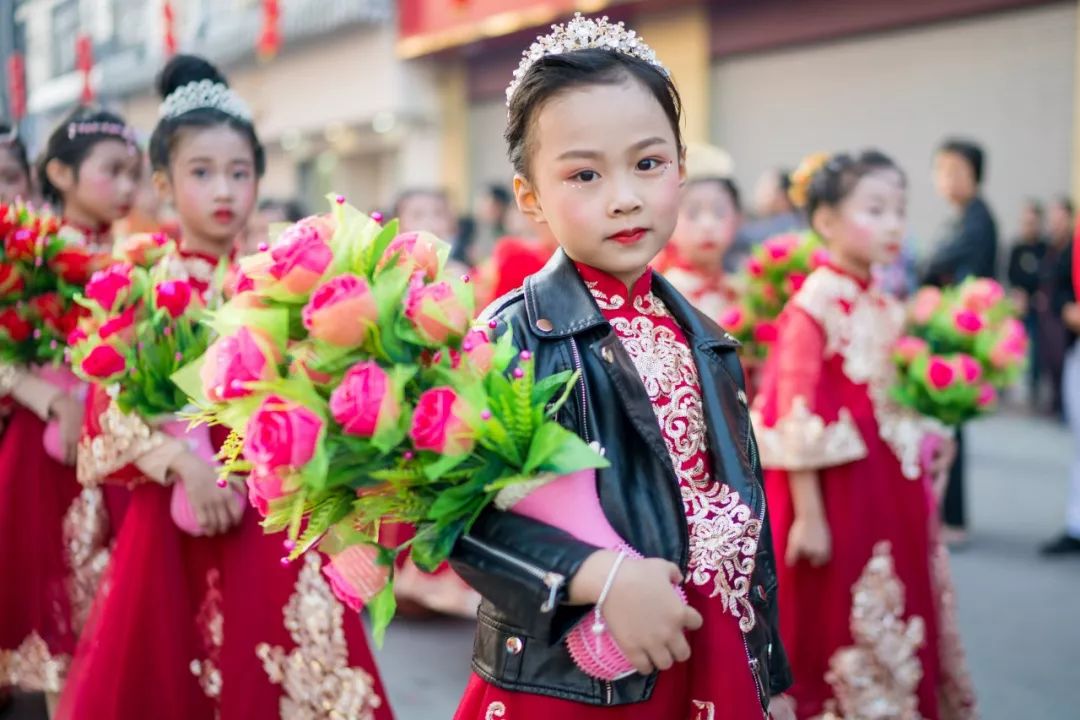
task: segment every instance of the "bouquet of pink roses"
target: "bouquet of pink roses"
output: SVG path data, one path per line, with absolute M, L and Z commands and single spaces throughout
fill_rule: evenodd
M 812 231 L 772 236 L 755 250 L 745 267 L 741 284 L 746 289 L 741 301 L 724 313 L 720 320 L 720 325 L 744 345 L 744 352 L 752 357 L 763 358 L 767 353 L 768 348 L 776 339 L 775 321 L 788 301 L 799 289 L 812 271 L 827 262 L 828 254 L 817 235 Z
M 286 532 L 287 562 L 316 547 L 332 558 L 325 570 L 337 595 L 356 609 L 367 605 L 380 636 L 394 613 L 392 574 L 394 556 L 406 550 L 419 568 L 432 571 L 447 558 L 454 544 L 503 488 L 545 474 L 563 475 L 606 465 L 602 457 L 554 419 L 577 379 L 569 372 L 536 381 L 531 356 L 514 348 L 510 333 L 493 342 L 490 326 L 474 330 L 472 288 L 468 278 L 448 278 L 443 272 L 450 248 L 429 233 L 396 234 L 396 221 L 384 226 L 336 197 L 331 214 L 306 219 L 286 229 L 273 246 L 242 262 L 238 295 L 211 316 L 210 325 L 220 334 L 201 359 L 182 370 L 173 378 L 203 410 L 197 419 L 227 425 L 233 431 L 222 453 L 225 472 L 248 472 L 249 496 L 270 532 Z M 417 536 L 400 548 L 379 546 L 379 526 L 385 522 L 414 524 Z
M 1015 381 L 1023 371 L 1028 353 L 1028 337 L 1002 287 L 990 279 L 969 279 L 961 284 L 943 291 L 933 287 L 922 288 L 914 297 L 910 310 L 910 334 L 899 341 L 893 353 L 899 376 L 892 390 L 893 397 L 902 404 L 950 425 L 955 425 L 995 409 L 1000 391 Z

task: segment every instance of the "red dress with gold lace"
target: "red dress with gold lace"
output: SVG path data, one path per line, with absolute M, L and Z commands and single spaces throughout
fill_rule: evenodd
M 9 685 L 29 691 L 60 692 L 72 653 L 107 560 L 111 526 L 119 525 L 119 508 L 111 523 L 101 489 L 81 489 L 74 469 L 59 462 L 46 452 L 43 440 L 51 404 L 63 392 L 79 397 L 85 389 L 66 368 L 32 369 L 0 365 L 0 396 L 11 402 L 11 412 L 0 442 L 0 688 Z M 108 229 L 87 231 L 66 223 L 60 231 L 68 240 L 99 250 L 108 250 Z
M 674 245 L 669 244 L 657 258 L 653 267 L 659 272 L 685 297 L 700 311 L 717 324 L 725 311 L 738 302 L 739 294 L 722 268 L 717 268 L 714 273 L 707 273 L 694 266 L 683 257 Z
M 778 566 L 781 633 L 796 682 L 789 692 L 796 700 L 798 718 L 814 718 L 827 711 L 834 717 L 970 718 L 974 704 L 951 616 L 943 565 L 936 564 L 937 546 L 932 540 L 932 503 L 919 458 L 925 433 L 946 431 L 936 423 L 896 406 L 887 396 L 893 379 L 892 348 L 903 329 L 904 311 L 896 301 L 866 283 L 829 266 L 815 271 L 781 314 L 778 339 L 765 368 L 762 385 L 754 404 L 754 422 L 763 463 Z M 831 556 L 826 566 L 813 567 L 803 559 L 792 567 L 783 562 L 794 517 L 788 472 L 816 470 L 831 537 Z
M 703 615 L 704 627 L 688 636 L 693 654 L 690 660 L 660 674 L 651 698 L 643 703 L 614 707 L 591 706 L 551 697 L 502 690 L 473 675 L 455 718 L 459 720 L 522 719 L 609 720 L 750 720 L 764 716 L 742 634 L 754 627 L 755 617 L 748 595 L 761 523 L 731 489 L 711 473 L 697 369 L 683 333 L 662 302 L 652 292 L 652 270 L 648 270 L 630 289 L 610 275 L 579 264 L 579 272 L 637 369 L 651 401 L 678 477 L 689 528 L 689 566 L 685 588 L 689 603 Z
M 216 718 L 222 720 L 337 717 L 389 720 L 392 716 L 358 615 L 338 603 L 321 571 L 317 554 L 282 568 L 281 538 L 262 533 L 257 514 L 248 508 L 239 524 L 222 535 L 195 538 L 179 529 L 171 517 L 167 466 L 183 446 L 180 441 L 149 428 L 137 417 L 120 413 L 104 392 L 94 392 L 80 456 L 80 480 L 87 484 L 116 483 L 131 487 L 131 501 L 104 583 L 79 644 L 57 713 L 57 718 L 117 720 Z M 200 291 L 209 288 L 217 260 L 212 257 L 183 253 L 172 259 L 171 276 L 187 276 Z M 212 428 L 211 438 L 219 448 L 224 434 Z

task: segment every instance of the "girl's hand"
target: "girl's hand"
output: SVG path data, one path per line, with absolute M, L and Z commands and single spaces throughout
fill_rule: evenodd
M 214 467 L 193 453 L 185 452 L 174 462 L 173 468 L 183 485 L 199 525 L 207 535 L 214 535 L 226 532 L 241 520 L 243 509 L 236 501 L 233 487 L 221 488 L 217 485 L 218 472 Z
M 673 586 L 682 582 L 682 573 L 675 564 L 661 559 L 628 559 L 624 561 L 617 574 L 602 611 L 602 615 L 615 641 L 639 674 L 649 674 L 656 670 L 667 670 L 676 662 L 686 662 L 690 656 L 690 647 L 684 634 L 686 630 L 698 630 L 703 622 L 700 614 L 681 600 Z
M 787 549 L 785 560 L 789 566 L 794 566 L 800 559 L 805 558 L 812 566 L 817 567 L 825 565 L 831 557 L 831 536 L 827 522 L 824 516 L 820 514 L 809 514 L 804 516 L 797 516 L 789 532 Z
M 61 446 L 64 455 L 63 460 L 66 465 L 74 465 L 76 461 L 78 445 L 80 440 L 83 422 L 83 404 L 73 397 L 63 392 L 54 399 L 49 409 L 51 418 L 57 422 Z
M 931 478 L 935 498 L 940 503 L 945 491 L 950 471 L 957 456 L 957 445 L 955 439 L 949 436 L 939 436 L 939 442 L 926 469 Z
M 769 717 L 773 720 L 796 720 L 796 715 L 795 710 L 796 704 L 794 698 L 785 694 L 772 696 L 769 706 Z

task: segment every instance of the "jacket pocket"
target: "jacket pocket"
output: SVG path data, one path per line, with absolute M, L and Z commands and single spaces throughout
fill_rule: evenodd
M 516 683 L 520 678 L 522 665 L 525 653 L 534 640 L 521 629 L 499 621 L 481 609 L 477 617 L 477 630 L 474 643 L 474 663 L 480 672 L 494 680 L 504 683 Z

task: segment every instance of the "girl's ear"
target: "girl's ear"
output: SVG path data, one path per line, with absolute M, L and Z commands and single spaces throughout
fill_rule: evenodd
M 545 224 L 546 220 L 536 191 L 529 180 L 522 175 L 518 174 L 514 176 L 513 185 L 514 193 L 518 208 L 523 214 L 538 224 Z
M 840 215 L 837 209 L 829 206 L 824 205 L 818 207 L 815 211 L 811 220 L 811 226 L 826 242 L 835 236 L 838 224 L 840 220 Z
M 167 172 L 161 170 L 153 171 L 152 179 L 153 185 L 159 199 L 162 203 L 166 204 L 170 203 L 173 192 L 171 180 Z
M 685 187 L 688 179 L 686 160 L 686 148 L 684 144 L 679 150 L 678 166 L 679 176 L 679 184 L 680 188 Z
M 46 175 L 50 183 L 59 191 L 61 195 L 65 195 L 69 193 L 73 190 L 77 183 L 74 170 L 72 167 L 56 158 L 49 160 L 45 167 Z

